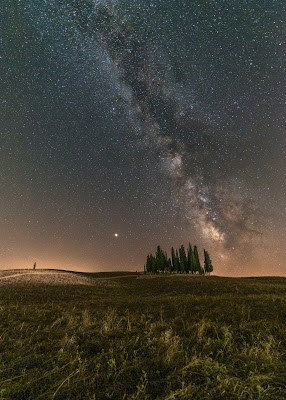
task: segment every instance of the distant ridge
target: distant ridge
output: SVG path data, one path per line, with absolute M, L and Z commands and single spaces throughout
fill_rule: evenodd
M 36 270 L 28 269 L 15 269 L 11 270 L 4 270 L 0 271 L 0 285 L 7 284 L 35 284 L 40 283 L 50 285 L 73 285 L 77 284 L 82 285 L 88 285 L 92 284 L 91 280 L 82 273 L 80 272 L 52 269 L 41 269 Z
M 36 284 L 38 283 L 50 285 L 92 285 L 96 279 L 109 279 L 130 276 L 137 276 L 141 273 L 127 272 L 128 271 L 107 272 L 86 272 L 57 269 L 22 269 L 0 270 L 0 285 L 7 284 Z

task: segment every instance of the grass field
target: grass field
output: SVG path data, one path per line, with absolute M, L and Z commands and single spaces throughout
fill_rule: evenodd
M 26 400 L 31 399 L 90 399 L 94 400 L 113 399 L 137 400 L 154 399 L 170 400 L 237 399 L 286 399 L 286 278 L 232 278 L 193 276 L 146 276 L 138 274 L 85 274 L 91 281 L 89 285 L 33 283 L 31 277 L 28 284 L 16 278 L 3 280 L 4 284 L 0 286 L 0 355 L 0 399 Z

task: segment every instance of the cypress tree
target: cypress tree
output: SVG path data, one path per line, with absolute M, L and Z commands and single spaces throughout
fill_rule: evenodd
M 191 243 L 189 243 L 188 254 L 188 267 L 191 274 L 194 274 L 195 270 L 195 262 L 194 253 L 191 246 Z
M 204 249 L 204 269 L 206 276 L 207 274 L 211 275 L 210 274 L 213 270 L 213 268 L 211 260 L 208 252 Z
M 191 255 L 190 253 L 191 245 L 189 242 L 189 248 L 188 246 L 186 257 L 187 257 L 186 266 L 186 273 L 190 273 L 191 269 Z
M 209 259 L 210 263 L 209 265 L 209 269 L 208 272 L 210 276 L 211 272 L 213 272 L 213 267 L 211 259 Z
M 196 269 L 196 261 L 194 251 L 192 251 L 192 269 L 193 267 L 192 272 L 192 274 L 195 274 L 197 272 Z
M 173 272 L 172 271 L 172 263 L 170 258 L 168 258 L 167 262 L 167 266 L 166 271 L 169 273 Z
M 195 273 L 203 274 L 203 269 L 200 262 L 199 258 L 198 249 L 197 251 L 197 246 L 194 246 L 194 251 L 195 267 Z
M 190 248 L 190 244 L 189 242 L 189 246 L 187 250 L 187 268 L 189 274 L 191 271 L 191 261 Z
M 157 246 L 156 255 L 155 257 L 156 271 L 160 271 L 163 265 L 162 252 L 160 246 Z
M 176 267 L 175 271 L 178 273 L 181 273 L 180 265 L 180 261 L 178 251 L 176 248 L 176 258 L 175 256 L 176 262 Z
M 171 270 L 172 272 L 176 271 L 176 258 L 174 249 L 172 246 L 171 253 L 172 265 Z
M 185 249 L 183 245 L 182 244 L 180 250 L 179 248 L 180 260 L 180 269 L 182 273 L 186 273 L 187 267 L 187 259 Z
M 204 266 L 205 276 L 208 272 L 208 270 L 209 264 L 208 255 L 205 249 L 204 250 Z
M 149 254 L 147 255 L 146 266 L 146 271 L 149 272 L 150 272 L 149 267 Z M 144 266 L 144 271 L 145 269 L 145 264 Z
M 167 267 L 167 256 L 163 251 L 160 246 L 157 246 L 156 257 L 156 268 L 157 272 L 163 272 L 165 268 L 166 265 Z
M 165 252 L 163 253 L 164 257 L 164 271 L 168 272 L 169 268 L 170 270 L 168 255 L 167 257 L 167 252 Z
M 197 248 L 195 244 L 193 251 L 193 255 L 194 267 L 194 274 L 197 274 L 198 272 L 198 267 L 197 252 Z
M 156 259 L 152 254 L 150 258 L 151 260 L 151 271 L 154 275 L 155 274 L 158 272 L 158 267 L 156 261 Z
M 147 255 L 146 267 L 146 271 L 150 273 L 151 271 L 152 273 L 152 255 L 150 254 L 151 255 Z

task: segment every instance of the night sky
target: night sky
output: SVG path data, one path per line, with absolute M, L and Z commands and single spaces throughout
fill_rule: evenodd
M 32 268 L 35 260 L 38 268 L 62 268 L 87 271 L 124 270 L 142 270 L 147 254 L 155 251 L 158 243 L 170 254 L 171 246 L 197 245 L 202 256 L 205 247 L 212 258 L 215 275 L 286 275 L 286 207 L 285 62 L 286 4 L 284 0 L 145 0 L 11 0 L 0 2 L 0 125 L 1 139 L 0 162 L 1 183 L 0 268 Z

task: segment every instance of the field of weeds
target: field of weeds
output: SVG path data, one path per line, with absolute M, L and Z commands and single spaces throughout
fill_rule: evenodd
M 263 399 L 273 400 L 286 399 L 286 278 L 229 278 L 194 276 L 181 276 L 105 275 L 101 276 L 88 274 L 93 283 L 86 285 L 56 285 L 12 283 L 0 287 L 0 355 L 0 399 L 66 399 L 98 400 L 109 399 L 141 400 L 150 399 L 175 400 L 232 399 Z

